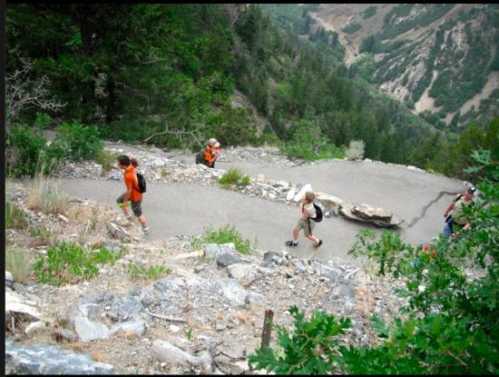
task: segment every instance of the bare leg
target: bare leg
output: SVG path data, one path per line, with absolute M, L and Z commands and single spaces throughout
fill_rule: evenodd
M 300 230 L 296 227 L 294 227 L 292 233 L 294 242 L 295 241 L 297 241 L 299 236 L 299 232 Z
M 310 235 L 306 237 L 308 239 L 314 242 L 315 246 L 316 245 L 319 243 L 319 239 L 313 235 Z

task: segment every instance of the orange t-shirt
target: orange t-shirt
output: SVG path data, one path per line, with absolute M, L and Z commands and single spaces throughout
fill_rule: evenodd
M 134 202 L 141 201 L 142 199 L 142 194 L 138 189 L 138 182 L 136 173 L 136 169 L 131 164 L 129 167 L 125 169 L 124 176 L 124 181 L 127 188 L 129 191 L 131 188 L 131 194 L 129 198 L 129 200 Z
M 204 151 L 204 160 L 207 161 L 210 166 L 215 162 L 216 156 L 211 146 L 207 146 Z

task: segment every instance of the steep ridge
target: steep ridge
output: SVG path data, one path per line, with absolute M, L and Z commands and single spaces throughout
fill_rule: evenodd
M 321 4 L 316 11 L 309 13 L 316 25 L 337 32 L 345 50 L 345 63 L 366 79 L 373 83 L 390 96 L 406 103 L 415 113 L 422 114 L 434 124 L 460 126 L 474 117 L 488 119 L 498 112 L 497 100 L 499 89 L 494 73 L 499 70 L 497 52 L 498 29 L 497 24 L 499 8 L 493 4 Z M 475 104 L 475 111 L 471 110 L 471 103 Z

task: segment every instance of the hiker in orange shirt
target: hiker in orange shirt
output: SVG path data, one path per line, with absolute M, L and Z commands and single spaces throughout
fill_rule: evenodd
M 122 155 L 117 158 L 119 167 L 123 173 L 125 186 L 127 191 L 118 197 L 117 202 L 122 209 L 127 219 L 130 221 L 131 217 L 128 212 L 128 201 L 130 201 L 133 212 L 139 221 L 145 234 L 149 234 L 149 229 L 146 224 L 145 216 L 143 215 L 141 206 L 143 195 L 140 191 L 137 176 L 136 168 L 132 164 L 130 159 L 127 155 Z
M 196 156 L 196 164 L 201 163 L 211 168 L 214 168 L 216 159 L 221 155 L 220 143 L 216 139 L 212 138 L 208 140 L 207 145 L 203 151 L 199 152 Z

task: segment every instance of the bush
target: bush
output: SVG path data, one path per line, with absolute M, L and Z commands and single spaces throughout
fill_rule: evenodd
M 33 177 L 36 173 L 40 164 L 40 155 L 45 145 L 46 141 L 40 133 L 39 131 L 23 126 L 16 126 L 8 130 L 6 144 L 6 166 L 8 175 L 15 177 L 22 177 L 26 176 Z
M 116 256 L 105 248 L 101 248 L 95 251 L 86 249 L 77 244 L 69 242 L 60 242 L 49 248 L 46 256 L 41 256 L 35 261 L 34 266 L 35 275 L 38 281 L 42 283 L 46 283 L 58 286 L 65 283 L 75 283 L 83 279 L 86 280 L 95 277 L 98 273 L 97 264 L 108 263 L 113 263 L 120 256 Z
M 291 141 L 285 144 L 282 148 L 282 152 L 286 154 L 290 158 L 298 158 L 311 161 L 313 160 L 337 158 L 344 158 L 344 152 L 343 148 L 335 146 L 334 144 L 330 143 L 323 137 L 320 129 L 316 123 L 306 120 L 302 120 L 297 123 L 293 131 Z
M 28 224 L 27 220 L 26 215 L 23 210 L 21 210 L 18 206 L 14 204 L 9 201 L 6 201 L 5 214 L 5 228 L 24 229 Z
M 371 324 L 378 337 L 377 342 L 369 346 L 359 346 L 345 343 L 338 345 L 336 340 L 327 338 L 341 334 L 349 325 L 344 319 L 338 324 L 328 315 L 316 311 L 309 322 L 303 321 L 303 315 L 294 308 L 295 330 L 291 335 L 286 329 L 278 328 L 278 338 L 283 351 L 278 355 L 273 349 L 263 349 L 250 356 L 250 363 L 256 367 L 280 373 L 391 374 L 497 374 L 499 370 L 499 311 L 498 300 L 499 248 L 498 216 L 499 212 L 499 165 L 491 157 L 490 151 L 477 151 L 472 155 L 478 166 L 469 170 L 482 172 L 477 186 L 481 194 L 464 211 L 470 219 L 471 227 L 452 238 L 439 237 L 434 241 L 422 247 L 404 243 L 396 233 L 385 231 L 379 240 L 373 242 L 373 232 L 362 232 L 352 250 L 354 254 L 366 256 L 379 264 L 379 273 L 399 278 L 405 286 L 395 291 L 407 300 L 401 309 L 398 317 L 392 318 L 390 326 L 374 315 L 371 319 Z
M 66 150 L 66 158 L 76 161 L 85 160 L 90 160 L 95 159 L 97 155 L 103 148 L 103 144 L 100 138 L 97 128 L 92 126 L 85 126 L 76 122 L 68 123 L 66 122 L 57 128 L 58 133 L 54 142 L 57 145 Z
M 351 140 L 348 148 L 345 153 L 345 157 L 350 160 L 359 160 L 363 159 L 364 155 L 364 153 L 365 143 L 361 140 Z
M 192 244 L 193 248 L 200 248 L 204 244 L 214 243 L 219 244 L 234 243 L 236 249 L 242 254 L 249 254 L 251 250 L 251 244 L 249 240 L 243 239 L 241 235 L 234 226 L 226 225 L 217 230 L 210 228 L 206 230 L 204 235 L 198 238 L 194 238 Z
M 246 186 L 250 184 L 251 182 L 250 177 L 242 174 L 239 170 L 235 168 L 231 168 L 221 177 L 220 177 L 218 182 L 219 182 L 222 187 L 227 188 L 231 186 L 231 185 L 242 186 Z
M 7 271 L 11 272 L 13 276 L 15 281 L 21 283 L 26 283 L 31 275 L 32 272 L 31 259 L 27 250 L 22 249 L 18 248 L 6 247 L 5 263 L 6 263 L 5 267 Z
M 136 280 L 141 279 L 156 280 L 169 274 L 172 270 L 167 267 L 161 265 L 151 266 L 147 268 L 136 264 L 132 262 L 129 262 L 128 267 L 128 273 L 131 279 Z
M 342 29 L 343 32 L 350 34 L 352 34 L 361 29 L 362 27 L 360 24 L 356 23 L 351 23 Z
M 65 214 L 69 206 L 69 199 L 67 195 L 59 190 L 58 185 L 39 176 L 33 183 L 29 193 L 28 194 L 28 208 L 35 210 L 39 210 L 47 214 Z
M 294 306 L 288 310 L 294 319 L 294 329 L 290 332 L 282 326 L 277 326 L 277 337 L 280 348 L 277 352 L 270 348 L 261 348 L 249 356 L 249 364 L 256 369 L 265 369 L 276 374 L 322 374 L 338 373 L 339 349 L 339 342 L 334 337 L 344 334 L 346 329 L 350 328 L 350 319 L 344 319 L 337 320 L 334 316 L 321 311 L 315 311 L 309 321 L 305 320 L 304 313 Z

